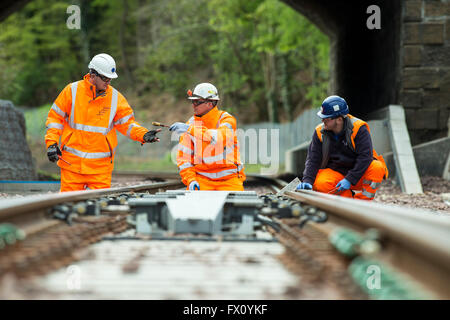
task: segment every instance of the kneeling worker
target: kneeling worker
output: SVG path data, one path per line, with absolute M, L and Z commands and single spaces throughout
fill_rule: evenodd
M 118 78 L 115 61 L 110 55 L 102 53 L 93 57 L 88 66 L 90 70 L 83 79 L 67 85 L 59 95 L 50 109 L 46 123 L 47 130 L 45 136 L 48 160 L 56 162 L 61 169 L 61 192 L 89 189 L 109 188 L 111 184 L 111 176 L 117 143 L 116 130 L 132 139 L 142 143 L 159 141 L 155 134 L 161 129 L 150 131 L 135 121 L 133 111 L 122 94 L 109 85 L 112 78 Z M 58 145 L 60 139 L 61 149 Z
M 312 189 L 319 192 L 337 194 L 344 197 L 351 197 L 364 200 L 373 200 L 382 180 L 388 176 L 388 171 L 382 156 L 377 154 L 373 148 L 369 127 L 367 123 L 349 114 L 348 106 L 345 100 L 338 96 L 330 96 L 323 101 L 321 110 L 316 114 L 321 118 L 323 123 L 317 126 L 312 138 L 309 148 L 302 181 L 296 189 Z M 353 191 L 361 191 L 356 193 Z
M 216 87 L 209 83 L 201 83 L 196 86 L 193 92 L 188 91 L 189 99 L 192 103 L 194 114 L 186 123 L 178 122 L 171 125 L 169 130 L 181 134 L 178 147 L 177 162 L 182 181 L 189 190 L 218 190 L 243 191 L 243 181 L 245 180 L 244 167 L 240 160 L 240 156 L 236 134 L 236 119 L 228 113 L 218 109 L 217 103 L 220 99 Z

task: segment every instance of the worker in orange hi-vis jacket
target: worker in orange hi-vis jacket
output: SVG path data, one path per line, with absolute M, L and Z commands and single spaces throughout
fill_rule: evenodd
M 228 113 L 218 109 L 217 103 L 220 99 L 216 87 L 209 83 L 201 83 L 196 86 L 193 92 L 189 89 L 188 94 L 193 106 L 194 115 L 186 123 L 176 122 L 170 126 L 169 130 L 180 134 L 177 156 L 177 163 L 182 181 L 186 185 L 188 190 L 201 190 L 244 191 L 243 182 L 246 178 L 240 156 L 236 133 L 236 119 Z
M 83 79 L 67 85 L 59 95 L 53 104 L 47 116 L 45 141 L 47 148 L 47 155 L 50 161 L 56 162 L 61 169 L 61 192 L 89 189 L 109 188 L 111 184 L 111 175 L 114 166 L 113 162 L 117 145 L 116 129 L 123 134 L 134 140 L 144 143 L 150 143 L 160 141 L 156 135 L 161 129 L 150 131 L 135 121 L 134 114 L 132 109 L 123 95 L 110 85 L 111 79 L 118 78 L 115 61 L 110 55 L 103 53 L 93 57 L 88 66 L 89 72 Z
M 372 145 L 369 125 L 364 121 L 349 114 L 349 108 L 344 98 L 334 95 L 326 98 L 323 102 L 320 110 L 317 114 L 324 122 L 316 127 L 310 144 L 303 174 L 302 182 L 297 185 L 297 190 L 305 189 L 314 190 L 319 192 L 336 194 L 340 196 L 364 200 L 373 200 L 383 179 L 388 178 L 388 170 L 382 155 L 378 155 Z

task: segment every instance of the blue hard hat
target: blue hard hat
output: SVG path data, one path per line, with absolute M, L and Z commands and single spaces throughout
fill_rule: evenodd
M 348 105 L 344 99 L 338 96 L 335 95 L 327 97 L 322 104 L 321 109 L 317 114 L 319 117 L 323 119 L 328 118 L 332 118 L 337 117 L 341 115 L 345 115 L 349 113 Z

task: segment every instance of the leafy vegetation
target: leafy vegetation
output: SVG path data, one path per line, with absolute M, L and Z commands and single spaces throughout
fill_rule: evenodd
M 106 52 L 114 57 L 118 65 L 119 78 L 112 84 L 127 96 L 138 97 L 153 109 L 161 107 L 149 103 L 155 95 L 167 94 L 174 97 L 173 102 L 184 97 L 187 89 L 193 87 L 196 83 L 208 81 L 214 83 L 219 89 L 223 104 L 229 112 L 239 113 L 239 123 L 267 121 L 278 122 L 291 120 L 305 108 L 318 105 L 326 94 L 329 71 L 328 67 L 329 39 L 307 20 L 285 4 L 277 0 L 119 0 L 115 1 L 103 0 L 54 1 L 34 0 L 0 24 L 0 98 L 12 100 L 16 105 L 35 107 L 51 103 L 66 84 L 81 78 L 87 71 L 87 65 L 91 57 L 97 53 Z M 65 22 L 69 16 L 66 12 L 67 6 L 77 3 L 81 9 L 81 30 L 69 30 Z

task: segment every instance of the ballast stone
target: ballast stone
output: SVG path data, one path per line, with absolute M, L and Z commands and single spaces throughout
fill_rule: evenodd
M 26 140 L 26 132 L 25 119 L 23 113 L 15 107 L 11 101 L 5 100 L 0 100 L 0 126 L 1 130 L 0 137 L 0 180 L 36 180 L 37 177 L 35 169 L 33 164 L 31 152 Z

